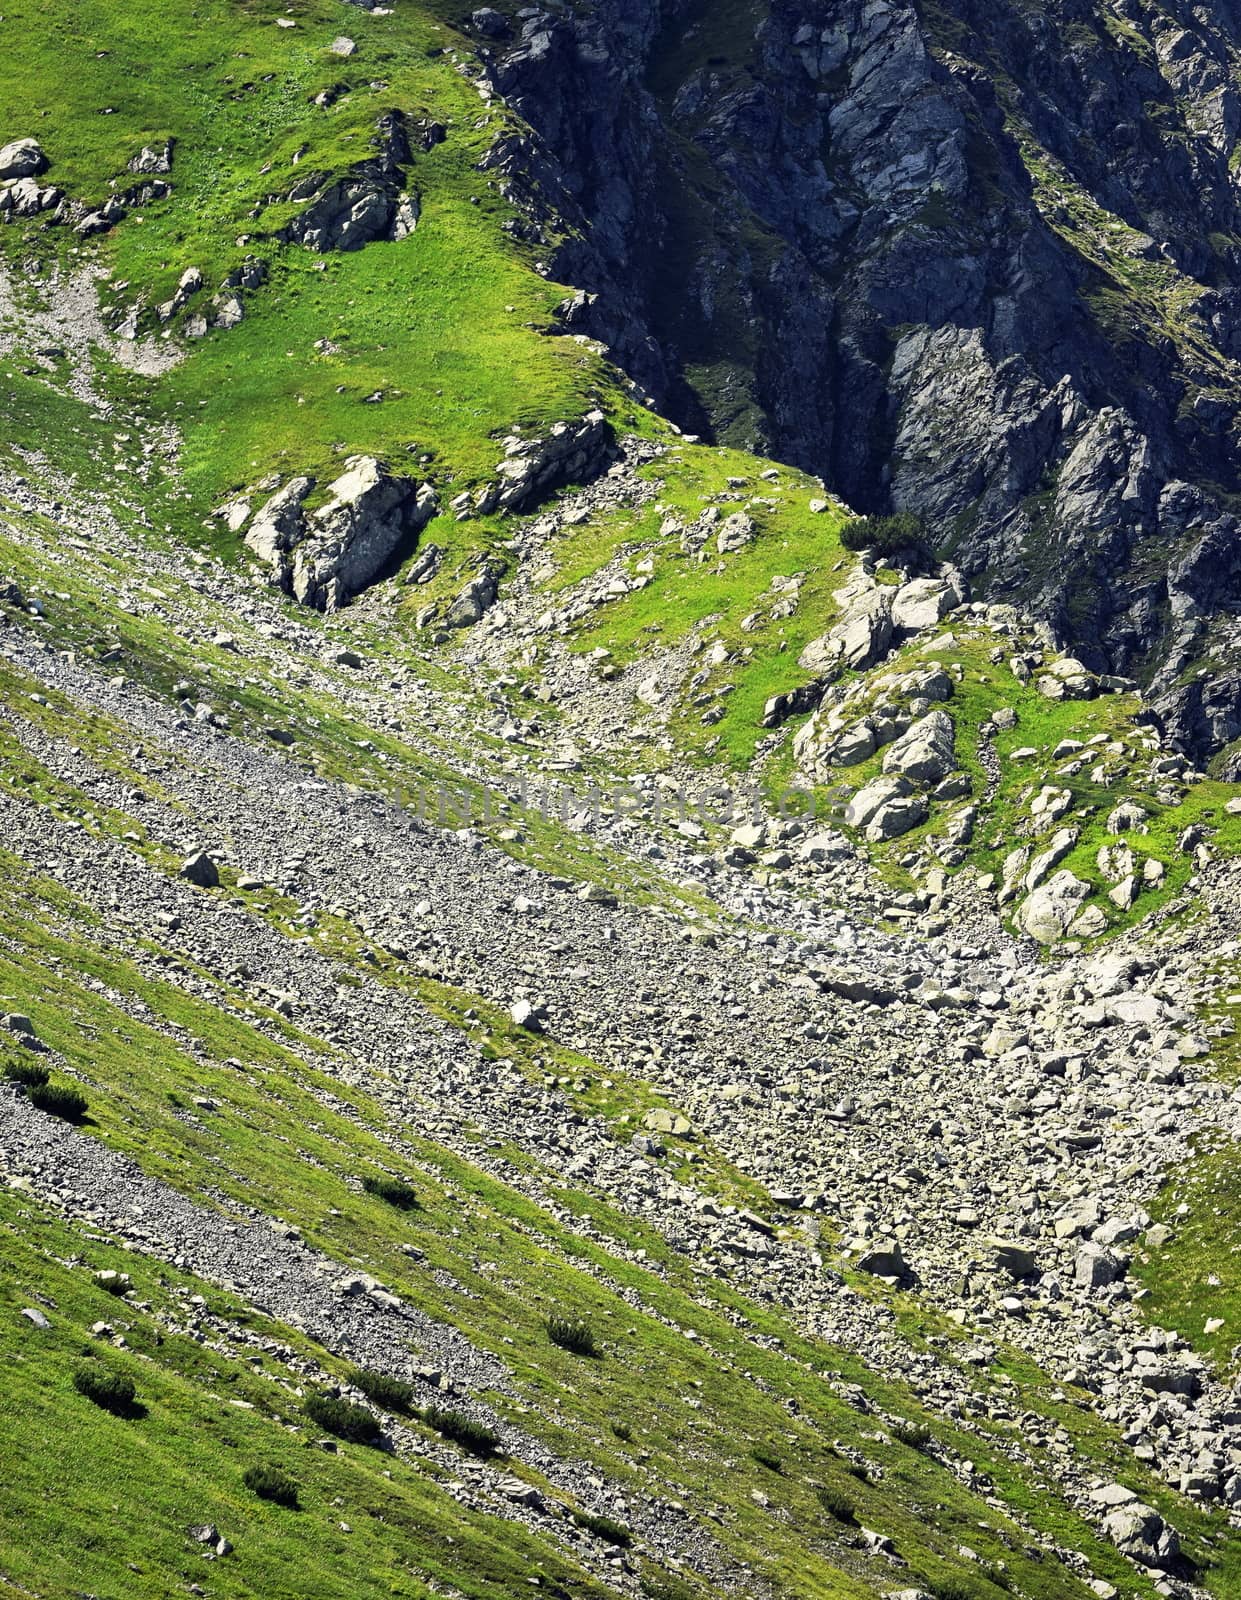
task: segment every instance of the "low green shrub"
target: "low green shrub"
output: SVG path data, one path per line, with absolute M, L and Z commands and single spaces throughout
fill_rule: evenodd
M 73 1373 L 73 1383 L 76 1390 L 99 1407 L 115 1415 L 122 1416 L 128 1415 L 134 1409 L 136 1392 L 133 1380 L 126 1375 L 114 1373 L 96 1365 L 84 1365 Z
M 784 1470 L 782 1458 L 769 1449 L 759 1446 L 751 1449 L 751 1456 L 756 1462 L 767 1470 L 778 1475 L 782 1475 Z
M 72 1123 L 81 1122 L 86 1116 L 88 1105 L 86 1098 L 78 1091 L 63 1084 L 47 1082 L 33 1085 L 27 1089 L 28 1100 L 39 1110 Z
M 551 1342 L 572 1353 L 586 1357 L 597 1358 L 599 1354 L 591 1327 L 583 1322 L 554 1314 L 546 1320 L 546 1331 Z
M 584 1511 L 574 1510 L 572 1516 L 574 1523 L 608 1543 L 620 1548 L 629 1548 L 632 1543 L 632 1534 L 628 1528 L 611 1518 Z
M 363 1177 L 362 1186 L 365 1191 L 398 1209 L 407 1211 L 419 1208 L 420 1204 L 417 1193 L 413 1187 L 401 1180 L 381 1175 Z
M 414 1410 L 415 1391 L 410 1383 L 370 1369 L 356 1369 L 351 1375 L 351 1382 L 372 1401 L 387 1411 L 403 1415 L 410 1415 Z
M 924 527 L 920 518 L 908 512 L 887 516 L 870 516 L 855 518 L 846 523 L 841 533 L 841 543 L 850 551 L 872 550 L 880 556 L 925 556 L 927 551 Z
M 495 1431 L 460 1411 L 432 1406 L 422 1412 L 422 1420 L 434 1431 L 472 1454 L 485 1459 L 501 1453 L 501 1441 Z
M 924 1424 L 900 1422 L 890 1427 L 891 1437 L 897 1442 L 919 1451 L 925 1451 L 932 1442 L 933 1437 L 930 1428 Z
M 299 1493 L 297 1484 L 277 1467 L 265 1464 L 257 1464 L 248 1468 L 243 1476 L 243 1485 L 261 1499 L 295 1510 L 299 1508 Z
M 349 1442 L 371 1445 L 377 1444 L 382 1434 L 377 1420 L 367 1408 L 323 1393 L 311 1393 L 305 1401 L 305 1411 L 310 1420 L 325 1431 Z
M 823 1510 L 836 1520 L 850 1525 L 855 1519 L 855 1509 L 853 1503 L 845 1493 L 829 1485 L 820 1485 L 815 1489 L 816 1497 Z
M 34 1061 L 15 1061 L 5 1065 L 3 1069 L 4 1076 L 8 1081 L 28 1089 L 47 1084 L 49 1076 L 48 1068 L 42 1063 Z

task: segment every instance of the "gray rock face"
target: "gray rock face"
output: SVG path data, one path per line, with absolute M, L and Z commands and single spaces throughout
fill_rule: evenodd
M 433 488 L 393 474 L 372 456 L 350 457 L 344 474 L 329 486 L 329 501 L 308 515 L 304 507 L 315 481 L 304 476 L 291 479 L 261 507 L 244 538 L 249 547 L 271 566 L 276 582 L 305 606 L 334 611 L 379 578 L 412 550 L 418 535 L 439 508 Z
M 682 426 L 779 455 L 817 472 L 859 512 L 915 511 L 980 592 L 991 582 L 1030 603 L 1092 672 L 1150 675 L 1160 716 L 1195 754 L 1241 735 L 1241 683 L 1227 617 L 1241 595 L 1241 538 L 1215 487 L 1241 490 L 1234 401 L 1202 392 L 1200 360 L 1228 369 L 1241 357 L 1241 259 L 1223 242 L 1241 222 L 1241 203 L 1228 165 L 1237 131 L 1235 8 L 1218 0 L 1170 16 L 1150 0 L 1133 0 L 1121 30 L 1100 0 L 1058 0 L 1049 13 L 1009 0 L 985 13 L 971 0 L 927 8 L 862 0 L 776 0 L 722 59 L 668 51 L 669 28 L 688 27 L 685 8 L 659 0 L 604 0 L 588 10 L 542 13 L 507 44 L 491 45 L 491 78 L 533 131 L 504 137 L 487 160 L 512 186 L 532 235 L 553 245 L 555 276 L 578 287 L 574 330 L 594 335 Z M 1169 339 L 1164 310 L 1127 299 L 1115 308 L 1124 341 L 1091 295 L 1084 258 L 1106 273 L 1114 256 L 1121 276 L 1138 259 L 1187 311 L 1192 333 Z M 997 107 L 1002 96 L 1101 225 L 1071 239 L 1055 224 L 1061 198 L 1035 182 Z M 740 305 L 753 331 L 752 354 L 713 360 Z M 689 212 L 707 219 L 692 247 L 672 261 L 663 244 Z M 946 596 L 900 599 L 896 625 L 925 624 Z M 745 245 L 754 224 L 774 242 L 761 262 Z M 694 147 L 700 167 L 667 158 L 680 140 Z M 1212 664 L 1205 681 L 1184 670 L 1199 658 Z
M 919 783 L 932 786 L 942 781 L 955 766 L 955 724 L 948 712 L 935 709 L 914 724 L 907 732 L 888 748 L 883 763 L 884 773 L 901 773 Z

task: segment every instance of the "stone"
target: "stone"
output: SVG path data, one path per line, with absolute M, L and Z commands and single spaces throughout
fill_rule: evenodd
M 665 1108 L 655 1108 L 644 1115 L 643 1126 L 656 1133 L 684 1138 L 691 1134 L 692 1127 L 689 1121 L 684 1115 Z
M 420 533 L 438 509 L 437 495 L 429 484 L 418 485 L 412 478 L 394 476 L 384 464 L 369 455 L 348 458 L 345 472 L 328 487 L 328 500 L 303 521 L 304 534 L 294 547 L 289 579 L 294 596 L 304 605 L 327 611 L 336 610 L 405 558 Z
M 1103 1522 L 1103 1530 L 1121 1552 L 1140 1565 L 1155 1570 L 1169 1570 L 1175 1566 L 1180 1552 L 1179 1537 L 1155 1509 L 1136 1500 L 1112 1510 Z
M 903 1278 L 908 1271 L 899 1242 L 889 1241 L 882 1245 L 865 1249 L 857 1258 L 855 1264 L 859 1270 L 875 1276 L 897 1279 Z
M 1015 1281 L 1019 1281 L 1036 1276 L 1039 1271 L 1037 1258 L 1032 1250 L 1022 1244 L 1000 1240 L 989 1240 L 988 1247 L 992 1253 L 995 1266 Z
M 209 889 L 217 887 L 220 881 L 218 869 L 215 863 L 205 851 L 198 851 L 187 858 L 182 864 L 179 874 L 182 878 L 200 888 Z
M 919 578 L 902 585 L 897 592 L 892 605 L 892 621 L 895 628 L 905 632 L 918 632 L 935 626 L 961 603 L 962 595 L 959 588 L 940 578 Z
M 841 622 L 827 634 L 807 645 L 799 658 L 799 665 L 811 671 L 821 671 L 835 664 L 862 669 L 874 664 L 888 649 L 893 633 L 890 593 L 885 589 L 878 588 L 865 592 L 852 603 Z
M 50 1330 L 51 1323 L 44 1313 L 39 1308 L 21 1308 L 20 1316 L 38 1330 Z
M 865 828 L 887 804 L 913 794 L 913 787 L 903 775 L 877 778 L 853 796 L 845 810 L 845 820 L 850 827 Z
M 473 626 L 492 608 L 498 596 L 499 588 L 499 569 L 492 563 L 486 563 L 478 574 L 466 584 L 446 614 L 444 620 L 446 627 L 457 628 Z
M 948 712 L 936 709 L 932 711 L 911 726 L 905 734 L 889 747 L 884 756 L 883 769 L 885 773 L 900 773 L 917 782 L 930 786 L 940 783 L 955 766 L 955 724 Z
M 501 39 L 507 37 L 510 31 L 510 25 L 506 17 L 492 7 L 478 8 L 470 15 L 470 25 L 473 31 L 488 39 Z
M 49 163 L 40 145 L 35 139 L 29 137 L 19 139 L 0 147 L 0 180 L 32 177 L 44 171 Z
M 536 1034 L 544 1032 L 544 1022 L 539 1010 L 527 1000 L 519 1000 L 511 1006 L 510 1014 L 513 1021 L 520 1028 Z
M 1066 869 L 1059 871 L 1033 891 L 1021 905 L 1016 918 L 1019 927 L 1032 938 L 1044 945 L 1053 944 L 1063 937 L 1077 914 L 1081 904 L 1090 894 L 1090 886 Z
M 736 512 L 727 517 L 721 526 L 716 539 L 716 547 L 719 554 L 733 553 L 743 549 L 753 542 L 756 530 L 752 519 L 743 512 Z
M 1090 1241 L 1080 1248 L 1074 1261 L 1074 1279 L 1080 1287 L 1092 1290 L 1109 1286 L 1123 1278 L 1127 1269 L 1127 1263 L 1124 1257 L 1103 1245 Z
M 879 843 L 902 837 L 927 819 L 931 805 L 925 795 L 918 794 L 895 799 L 883 806 L 873 817 L 865 829 L 865 836 L 868 842 Z

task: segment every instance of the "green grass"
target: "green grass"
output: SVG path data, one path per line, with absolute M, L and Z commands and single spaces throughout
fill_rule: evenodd
M 1241 1147 L 1221 1137 L 1204 1137 L 1194 1158 L 1168 1175 L 1151 1210 L 1155 1220 L 1173 1230 L 1169 1242 L 1156 1246 L 1146 1241 L 1139 1250 L 1132 1271 L 1146 1290 L 1142 1309 L 1152 1324 L 1172 1328 L 1212 1359 L 1222 1374 L 1230 1377 L 1238 1371 L 1241 1338 Z
M 551 1544 L 502 1519 L 468 1513 L 437 1483 L 435 1471 L 344 1444 L 335 1455 L 306 1448 L 298 1423 L 291 1358 L 314 1356 L 301 1336 L 255 1315 L 221 1291 L 121 1250 L 95 1234 L 87 1246 L 87 1261 L 129 1271 L 140 1289 L 134 1304 L 119 1308 L 80 1266 L 83 1238 L 26 1196 L 0 1190 L 0 1234 L 6 1271 L 0 1279 L 0 1354 L 6 1374 L 5 1470 L 0 1476 L 0 1582 L 54 1599 L 88 1591 L 104 1600 L 163 1600 L 173 1587 L 202 1579 L 216 1596 L 300 1600 L 304 1597 L 425 1600 L 446 1587 L 477 1600 L 499 1600 L 523 1591 L 530 1574 L 596 1600 L 608 1592 Z M 298 1515 L 249 1482 L 253 1462 L 297 1459 Z M 106 1371 L 122 1390 L 132 1384 L 139 1405 L 118 1402 L 119 1415 L 76 1389 L 76 1376 L 91 1370 L 93 1392 Z M 202 1292 L 224 1330 L 202 1344 L 185 1329 L 189 1296 Z M 213 1524 L 235 1545 L 234 1555 L 207 1568 L 188 1529 Z M 87 1331 L 104 1318 L 125 1334 L 126 1349 L 111 1349 Z M 262 1361 L 251 1362 L 241 1337 L 250 1331 L 265 1340 Z M 51 1328 L 37 1331 L 18 1311 L 43 1306 Z

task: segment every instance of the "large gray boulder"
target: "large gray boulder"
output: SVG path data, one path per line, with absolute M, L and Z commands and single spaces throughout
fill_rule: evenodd
M 498 596 L 500 570 L 489 561 L 465 586 L 445 616 L 446 626 L 454 628 L 467 627 L 475 624 L 490 610 Z
M 1175 1529 L 1166 1524 L 1161 1515 L 1153 1508 L 1135 1500 L 1114 1510 L 1104 1519 L 1103 1530 L 1122 1553 L 1140 1565 L 1157 1570 L 1169 1570 L 1175 1566 L 1180 1553 L 1179 1538 Z
M 530 439 L 514 436 L 505 441 L 505 457 L 496 467 L 496 480 L 478 495 L 474 508 L 481 514 L 522 510 L 567 483 L 586 483 L 599 476 L 613 457 L 614 430 L 601 411 L 591 411 L 579 421 L 556 423 L 545 436 Z
M 935 626 L 963 601 L 963 589 L 959 582 L 940 578 L 919 578 L 902 585 L 896 594 L 892 607 L 892 620 L 895 627 L 903 632 L 918 632 Z
M 866 591 L 850 604 L 840 622 L 827 634 L 811 642 L 799 656 L 799 664 L 808 670 L 821 671 L 836 664 L 861 670 L 874 664 L 888 650 L 893 634 L 891 593 L 888 589 L 877 588 Z
M 35 176 L 44 171 L 48 164 L 47 159 L 35 138 L 22 138 L 0 147 L 0 180 L 27 178 Z
M 1081 904 L 1090 894 L 1090 886 L 1066 869 L 1057 872 L 1032 892 L 1022 905 L 1016 919 L 1020 928 L 1039 943 L 1050 945 L 1063 938 L 1076 916 Z
M 917 782 L 930 786 L 939 783 L 955 766 L 955 723 L 947 711 L 937 709 L 930 712 L 910 727 L 907 732 L 888 748 L 883 763 L 884 773 L 901 773 Z
M 329 487 L 330 500 L 312 514 L 307 537 L 295 548 L 292 573 L 293 594 L 301 603 L 322 610 L 334 610 L 367 587 L 412 549 L 413 542 L 437 510 L 436 494 L 430 485 L 417 486 L 411 478 L 395 477 L 372 456 L 358 456 L 346 461 L 346 472 Z
M 854 828 L 865 828 L 880 811 L 895 800 L 909 796 L 913 793 L 912 785 L 901 775 L 876 779 L 855 794 L 845 810 L 845 821 Z

